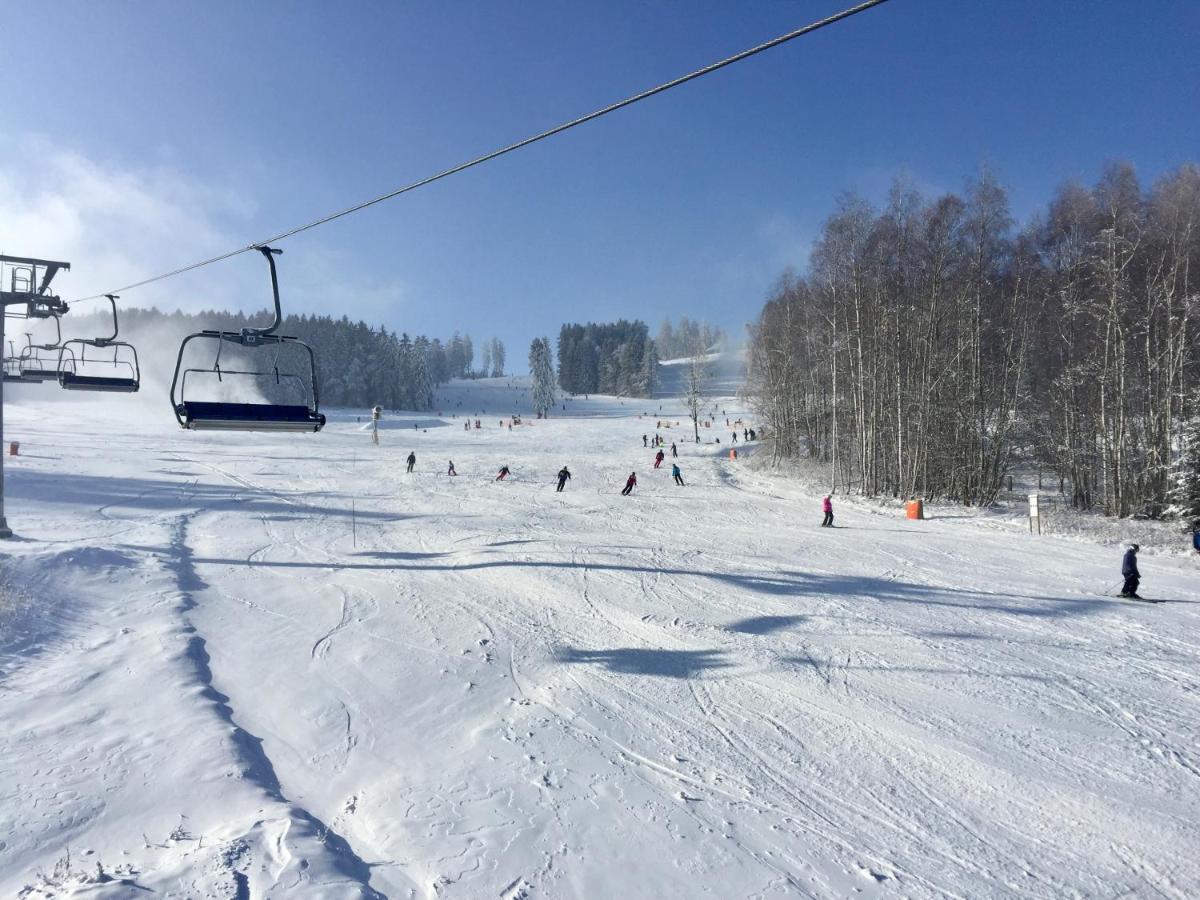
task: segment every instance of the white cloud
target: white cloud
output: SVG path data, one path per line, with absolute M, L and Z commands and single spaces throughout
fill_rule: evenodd
M 53 287 L 66 300 L 109 291 L 245 245 L 263 227 L 256 222 L 257 204 L 231 186 L 208 183 L 167 166 L 127 167 L 99 162 L 73 150 L 58 147 L 42 136 L 0 140 L 0 253 L 69 261 L 73 270 L 58 276 Z M 362 272 L 359 262 L 308 237 L 302 251 L 279 260 L 285 311 L 347 315 L 372 321 L 390 318 L 404 292 L 400 284 Z M 268 306 L 270 298 L 265 266 L 257 254 L 248 254 L 123 294 L 123 305 L 192 311 L 215 308 L 253 310 Z

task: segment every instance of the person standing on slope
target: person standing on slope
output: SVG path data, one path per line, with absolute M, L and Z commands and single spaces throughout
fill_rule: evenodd
M 636 485 L 637 481 L 635 472 L 631 472 L 631 473 L 627 480 L 624 488 L 621 493 L 624 496 L 628 496 Z
M 677 463 L 672 465 L 672 476 L 676 484 L 680 486 L 684 486 L 684 482 L 681 476 L 681 471 Z
M 452 460 L 449 460 L 447 476 L 456 476 L 457 474 Z
M 407 472 L 411 473 L 413 472 L 416 460 L 415 452 L 411 452 L 407 458 Z
M 678 458 L 678 453 L 676 445 L 673 441 L 671 447 L 672 458 Z
M 499 481 L 503 481 L 507 477 L 510 472 L 508 466 L 504 464 L 501 468 L 495 480 Z
M 831 495 L 827 495 L 823 498 L 822 505 L 824 516 L 822 523 L 822 527 L 833 527 L 833 519 L 834 519 Z
M 571 474 L 565 465 L 558 473 L 558 480 L 556 492 L 562 492 L 564 488 L 566 481 L 571 478 Z
M 643 443 L 644 447 L 648 447 L 648 437 L 645 433 L 643 436 Z
M 660 468 L 661 465 L 665 458 L 665 453 L 660 449 L 654 458 L 654 468 L 656 469 Z
M 1141 599 L 1137 592 L 1140 580 L 1140 574 L 1137 563 L 1137 553 L 1140 548 L 1138 544 L 1132 543 L 1126 551 L 1123 558 L 1121 573 L 1124 579 L 1124 584 L 1119 596 L 1134 599 Z

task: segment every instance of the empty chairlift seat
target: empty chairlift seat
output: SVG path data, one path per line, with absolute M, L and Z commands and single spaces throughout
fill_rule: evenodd
M 114 295 L 105 295 L 111 304 L 114 330 L 112 336 L 90 339 L 75 338 L 64 342 L 60 348 L 56 376 L 61 387 L 67 390 L 118 393 L 134 393 L 140 389 L 140 369 L 136 349 L 129 343 L 118 340 L 119 326 Z
M 187 336 L 181 344 L 170 392 L 174 414 L 182 427 L 191 430 L 304 432 L 315 433 L 324 427 L 327 418 L 319 411 L 316 363 L 311 347 L 297 338 L 274 333 L 283 320 L 274 255 L 282 252 L 268 247 L 257 247 L 269 264 L 274 304 L 274 321 L 267 328 L 245 328 L 238 331 L 203 331 Z M 185 350 L 192 341 L 215 342 L 216 350 L 212 365 L 203 367 L 184 367 Z M 265 387 L 288 396 L 288 400 L 233 402 L 220 395 L 223 390 L 235 390 L 237 385 L 250 387 L 257 396 Z M 244 368 L 221 368 L 222 351 L 230 344 L 238 367 L 270 355 L 270 364 L 257 364 Z M 294 361 L 290 370 L 280 364 L 280 353 L 291 348 L 301 351 L 299 364 Z M 206 396 L 197 394 L 206 389 L 211 392 Z

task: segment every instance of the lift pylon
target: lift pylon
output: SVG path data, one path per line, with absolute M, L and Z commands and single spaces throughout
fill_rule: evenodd
M 4 326 L 8 318 L 56 318 L 67 312 L 68 307 L 59 297 L 50 293 L 51 282 L 59 271 L 70 270 L 70 263 L 32 258 L 0 255 L 0 347 L 4 346 Z M 7 524 L 4 506 L 4 452 L 0 453 L 0 538 L 11 538 L 12 533 Z M 3 407 L 4 379 L 0 379 L 0 451 L 4 451 Z

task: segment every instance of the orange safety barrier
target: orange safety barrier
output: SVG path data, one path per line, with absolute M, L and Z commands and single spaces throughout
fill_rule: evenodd
M 15 441 L 10 443 L 9 454 L 11 456 L 15 456 L 19 455 L 19 442 Z
M 906 518 L 919 520 L 924 518 L 923 511 L 923 502 L 920 498 L 906 502 Z

